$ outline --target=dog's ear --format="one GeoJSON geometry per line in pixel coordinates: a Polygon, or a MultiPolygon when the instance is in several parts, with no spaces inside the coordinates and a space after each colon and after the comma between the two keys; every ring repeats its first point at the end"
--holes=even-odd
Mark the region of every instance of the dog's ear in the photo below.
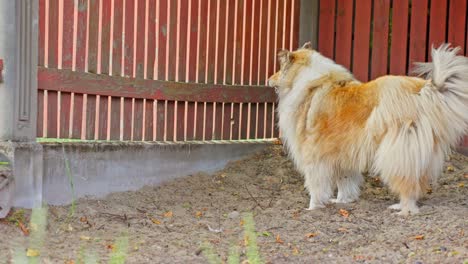
{"type": "Polygon", "coordinates": [[[310,41],[309,42],[305,42],[302,47],[302,49],[307,49],[312,50],[312,45],[310,41]]]}
{"type": "Polygon", "coordinates": [[[280,65],[283,65],[290,62],[292,57],[292,53],[289,51],[285,49],[281,49],[283,50],[278,51],[277,56],[278,62],[279,60],[280,65]]]}

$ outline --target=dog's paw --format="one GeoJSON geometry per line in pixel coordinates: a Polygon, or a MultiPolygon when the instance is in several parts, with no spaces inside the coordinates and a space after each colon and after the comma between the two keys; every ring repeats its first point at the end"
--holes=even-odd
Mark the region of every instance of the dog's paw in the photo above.
{"type": "Polygon", "coordinates": [[[388,209],[395,210],[401,210],[402,208],[401,204],[399,203],[395,203],[397,204],[394,204],[388,207],[388,209]]]}
{"type": "Polygon", "coordinates": [[[310,210],[315,210],[323,208],[325,208],[325,205],[321,204],[310,204],[312,205],[308,205],[310,206],[304,210],[312,211],[310,210]]]}
{"type": "Polygon", "coordinates": [[[348,199],[338,198],[340,199],[336,198],[338,199],[331,199],[329,200],[331,204],[332,203],[337,203],[341,204],[352,203],[356,201],[355,199],[348,199]]]}

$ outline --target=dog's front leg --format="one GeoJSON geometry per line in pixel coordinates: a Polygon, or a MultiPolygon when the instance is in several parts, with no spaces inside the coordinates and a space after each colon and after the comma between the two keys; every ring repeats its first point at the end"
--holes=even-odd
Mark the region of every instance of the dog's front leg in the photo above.
{"type": "Polygon", "coordinates": [[[326,164],[318,163],[320,164],[308,165],[304,171],[305,173],[305,188],[309,191],[310,199],[309,208],[308,206],[307,210],[312,210],[325,207],[326,203],[328,203],[333,193],[333,178],[334,172],[331,165],[326,164]]]}

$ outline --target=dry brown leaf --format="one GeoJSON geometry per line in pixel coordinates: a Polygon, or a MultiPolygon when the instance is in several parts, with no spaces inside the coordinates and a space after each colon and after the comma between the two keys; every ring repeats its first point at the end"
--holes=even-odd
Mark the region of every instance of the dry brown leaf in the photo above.
{"type": "Polygon", "coordinates": [[[307,233],[306,236],[307,238],[311,238],[317,236],[317,233],[307,233]]]}
{"type": "Polygon", "coordinates": [[[107,246],[106,244],[106,248],[113,251],[115,250],[115,246],[112,244],[108,244],[107,246]]]}
{"type": "Polygon", "coordinates": [[[242,226],[244,225],[244,220],[240,220],[240,221],[239,225],[242,226]]]}
{"type": "Polygon", "coordinates": [[[172,211],[168,211],[164,213],[164,217],[169,218],[173,217],[173,212],[172,211]]]}
{"type": "Polygon", "coordinates": [[[450,166],[448,166],[447,169],[448,172],[454,172],[455,171],[454,167],[450,166]]]}
{"type": "Polygon", "coordinates": [[[343,217],[348,218],[349,216],[349,212],[348,211],[344,209],[340,209],[339,212],[343,217]]]}
{"type": "Polygon", "coordinates": [[[65,263],[68,264],[75,264],[74,260],[69,260],[65,263]]]}
{"type": "Polygon", "coordinates": [[[428,188],[426,191],[427,194],[432,194],[433,191],[432,188],[428,188]]]}
{"type": "Polygon", "coordinates": [[[341,227],[342,228],[338,228],[337,230],[344,233],[347,233],[349,231],[345,228],[341,227]]]}
{"type": "Polygon", "coordinates": [[[198,219],[199,218],[203,216],[203,213],[201,211],[197,211],[195,215],[198,219]]]}
{"type": "Polygon", "coordinates": [[[466,186],[465,185],[464,183],[460,183],[459,182],[458,187],[462,188],[466,186]]]}
{"type": "Polygon", "coordinates": [[[468,173],[466,174],[464,174],[464,178],[467,179],[468,179],[468,173]]]}
{"type": "Polygon", "coordinates": [[[276,243],[283,244],[284,242],[281,238],[279,234],[277,234],[276,239],[275,238],[276,243]]]}
{"type": "Polygon", "coordinates": [[[90,240],[91,238],[92,237],[82,235],[81,237],[80,235],[80,239],[83,240],[90,240]]]}
{"type": "Polygon", "coordinates": [[[424,239],[424,235],[418,235],[411,238],[414,238],[412,239],[419,240],[423,240],[424,239]]]}
{"type": "Polygon", "coordinates": [[[18,220],[18,225],[25,236],[28,236],[30,232],[29,231],[29,230],[22,222],[18,220]]]}
{"type": "Polygon", "coordinates": [[[80,216],[80,222],[86,223],[88,221],[86,216],[82,216],[81,218],[80,216]]]}
{"type": "Polygon", "coordinates": [[[160,221],[154,218],[151,218],[151,221],[155,224],[159,225],[162,223],[160,221]]]}

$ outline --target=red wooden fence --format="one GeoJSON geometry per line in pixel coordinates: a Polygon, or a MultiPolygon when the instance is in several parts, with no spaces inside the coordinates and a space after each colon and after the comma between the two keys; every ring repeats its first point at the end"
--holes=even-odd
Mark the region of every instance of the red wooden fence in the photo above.
{"type": "Polygon", "coordinates": [[[38,137],[116,140],[151,140],[172,141],[183,140],[252,139],[275,138],[278,134],[275,125],[275,96],[273,91],[265,86],[265,81],[277,67],[274,55],[279,48],[297,48],[299,24],[299,0],[77,0],[39,0],[40,5],[39,38],[39,92],[38,137]]]}
{"type": "Polygon", "coordinates": [[[430,49],[432,45],[437,46],[444,42],[448,42],[460,47],[466,56],[468,48],[467,19],[468,8],[466,0],[356,0],[352,1],[344,0],[320,0],[320,6],[318,48],[323,54],[334,59],[339,63],[351,69],[357,78],[364,81],[386,74],[407,74],[411,69],[412,63],[430,60],[430,49]]]}
{"type": "MultiPolygon", "coordinates": [[[[466,56],[468,56],[468,9],[467,0],[350,0],[320,0],[318,43],[318,48],[321,53],[335,60],[339,63],[351,69],[358,79],[365,81],[387,74],[403,75],[410,73],[413,62],[422,62],[430,59],[430,50],[432,45],[437,46],[442,43],[447,42],[460,47],[466,56]]],[[[468,147],[468,137],[466,137],[463,144],[468,147]]]]}

